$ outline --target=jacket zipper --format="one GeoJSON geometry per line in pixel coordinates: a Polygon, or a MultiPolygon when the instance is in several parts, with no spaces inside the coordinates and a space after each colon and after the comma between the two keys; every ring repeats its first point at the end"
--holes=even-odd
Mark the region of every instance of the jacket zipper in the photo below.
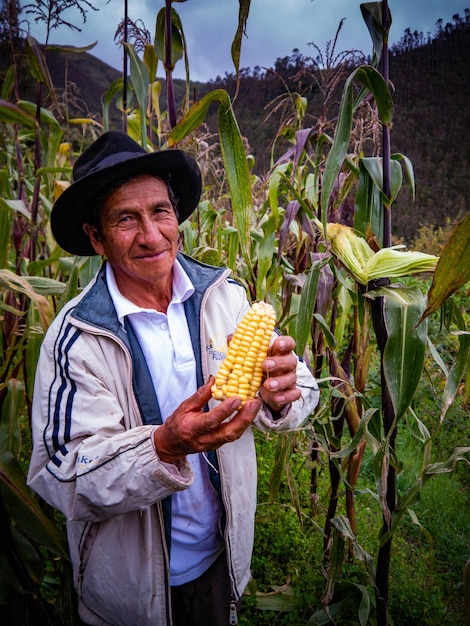
{"type": "MultiPolygon", "coordinates": [[[[220,472],[220,462],[219,463],[220,488],[222,504],[225,510],[225,516],[224,541],[226,550],[227,562],[227,566],[230,578],[231,586],[231,597],[229,607],[229,626],[236,626],[238,623],[238,617],[237,604],[234,587],[235,586],[233,573],[231,570],[231,562],[232,564],[230,543],[227,530],[228,526],[228,511],[224,501],[222,472],[220,472]]],[[[220,461],[218,453],[216,450],[217,459],[220,461]]]]}
{"type": "Polygon", "coordinates": [[[232,601],[230,603],[229,624],[231,626],[236,626],[238,623],[237,605],[236,602],[232,601]]]}

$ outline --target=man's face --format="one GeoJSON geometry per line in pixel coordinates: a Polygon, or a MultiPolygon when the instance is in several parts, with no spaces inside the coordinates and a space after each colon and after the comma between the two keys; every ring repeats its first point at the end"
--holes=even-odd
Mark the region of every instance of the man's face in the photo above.
{"type": "Polygon", "coordinates": [[[102,239],[98,239],[96,231],[86,224],[85,229],[97,254],[106,256],[113,269],[118,286],[122,294],[142,306],[147,305],[142,301],[153,295],[171,293],[172,269],[177,252],[178,234],[178,221],[173,207],[170,201],[166,184],[160,179],[146,175],[134,179],[112,192],[103,205],[101,212],[102,239]]]}

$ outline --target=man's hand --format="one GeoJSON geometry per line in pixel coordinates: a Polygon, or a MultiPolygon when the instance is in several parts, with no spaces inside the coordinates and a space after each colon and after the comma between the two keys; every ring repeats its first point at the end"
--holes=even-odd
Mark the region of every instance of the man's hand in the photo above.
{"type": "Polygon", "coordinates": [[[301,392],[296,385],[296,376],[297,358],[293,351],[295,347],[295,342],[290,336],[279,336],[273,343],[269,350],[268,355],[263,364],[263,368],[265,379],[260,390],[260,394],[264,402],[274,414],[280,413],[284,407],[301,397],[301,392]]]}
{"type": "Polygon", "coordinates": [[[207,383],[201,387],[189,398],[181,403],[177,410],[165,420],[164,424],[154,431],[154,441],[159,458],[165,462],[174,463],[188,454],[217,449],[224,444],[238,439],[252,423],[258,412],[262,402],[259,398],[249,400],[233,417],[230,421],[224,422],[229,417],[237,410],[241,403],[241,398],[234,398],[226,399],[213,409],[207,412],[202,409],[211,397],[211,387],[214,381],[212,376],[207,383]]]}

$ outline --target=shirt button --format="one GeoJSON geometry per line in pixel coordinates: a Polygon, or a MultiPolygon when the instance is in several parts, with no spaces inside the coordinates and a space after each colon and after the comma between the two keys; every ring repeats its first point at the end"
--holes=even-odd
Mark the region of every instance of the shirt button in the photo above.
{"type": "Polygon", "coordinates": [[[164,321],[161,325],[161,329],[164,330],[166,330],[168,328],[168,324],[165,322],[164,321]]]}

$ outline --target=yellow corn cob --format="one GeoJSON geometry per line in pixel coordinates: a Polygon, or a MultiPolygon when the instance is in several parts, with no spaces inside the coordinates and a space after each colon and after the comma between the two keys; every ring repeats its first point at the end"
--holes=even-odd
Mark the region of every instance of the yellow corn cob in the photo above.
{"type": "Polygon", "coordinates": [[[266,357],[270,341],[275,325],[275,310],[270,304],[263,302],[255,302],[246,313],[238,325],[230,342],[228,352],[218,371],[212,390],[212,395],[215,399],[220,400],[236,396],[241,398],[243,404],[249,399],[254,397],[258,391],[262,381],[262,370],[261,365],[266,357]]]}

